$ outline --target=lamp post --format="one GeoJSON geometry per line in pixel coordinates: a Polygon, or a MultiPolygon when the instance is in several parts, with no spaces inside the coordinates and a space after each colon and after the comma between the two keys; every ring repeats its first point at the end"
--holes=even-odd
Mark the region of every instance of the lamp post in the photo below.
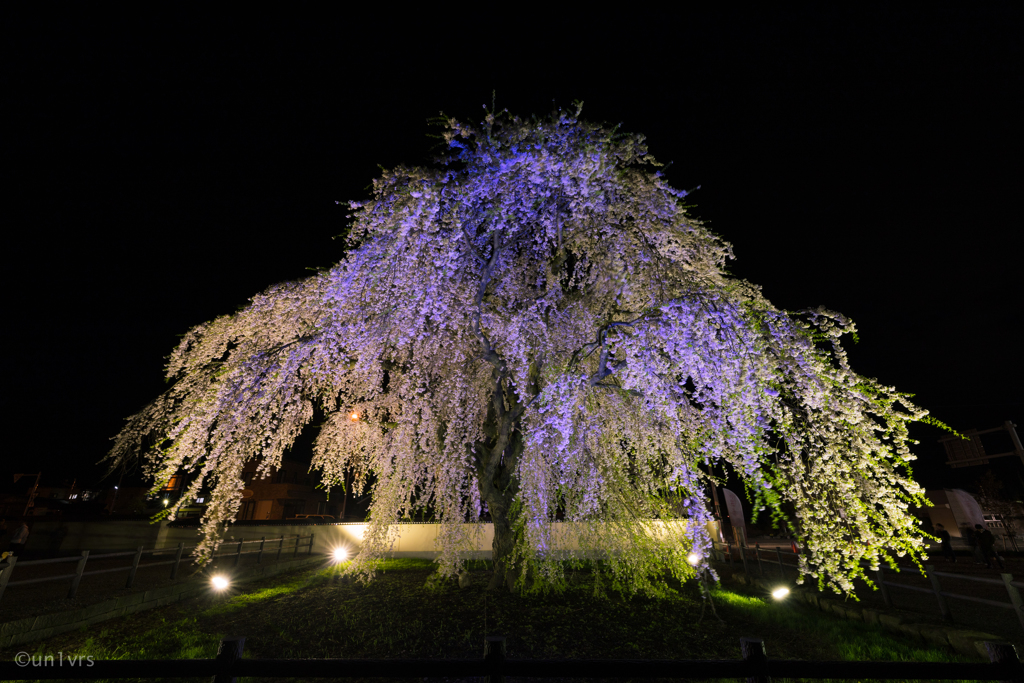
{"type": "Polygon", "coordinates": [[[111,498],[109,506],[107,510],[107,514],[113,514],[115,507],[118,494],[120,486],[123,480],[124,470],[122,468],[118,481],[118,485],[114,486],[114,492],[111,498]]]}

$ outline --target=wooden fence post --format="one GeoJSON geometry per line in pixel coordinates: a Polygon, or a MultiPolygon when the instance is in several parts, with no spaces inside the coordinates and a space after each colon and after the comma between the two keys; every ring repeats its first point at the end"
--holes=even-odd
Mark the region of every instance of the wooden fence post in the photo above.
{"type": "Polygon", "coordinates": [[[1022,676],[1021,665],[1014,646],[1010,643],[1006,642],[985,642],[985,647],[988,652],[991,663],[1005,665],[1008,670],[1009,675],[1007,682],[1024,680],[1024,676],[1022,676]]]}
{"type": "Polygon", "coordinates": [[[934,565],[924,565],[926,571],[930,579],[933,592],[939,605],[940,611],[944,619],[948,621],[952,621],[952,616],[944,597],[941,592],[941,587],[939,579],[935,574],[935,569],[934,565]]]}
{"type": "Polygon", "coordinates": [[[1000,574],[1015,610],[1019,622],[1022,628],[1024,628],[1024,603],[1022,603],[1021,595],[1017,587],[1012,585],[1013,575],[1009,573],[1002,573],[1000,574]]]}
{"type": "Polygon", "coordinates": [[[137,551],[133,558],[132,565],[130,569],[128,577],[126,581],[125,588],[131,588],[133,584],[140,561],[142,556],[143,546],[141,545],[137,547],[137,551]]]}
{"type": "Polygon", "coordinates": [[[236,683],[237,679],[232,673],[233,666],[234,662],[241,658],[244,647],[245,637],[239,636],[229,636],[221,639],[216,657],[217,672],[213,680],[216,683],[236,683]]]}
{"type": "Polygon", "coordinates": [[[308,548],[307,555],[311,555],[314,543],[314,535],[315,534],[311,533],[309,539],[309,544],[308,548]]]}
{"type": "Polygon", "coordinates": [[[239,565],[241,555],[242,555],[244,540],[240,540],[239,542],[237,551],[235,557],[233,566],[236,567],[239,565]]]}
{"type": "Polygon", "coordinates": [[[2,597],[11,575],[13,573],[13,569],[17,561],[17,556],[11,555],[6,560],[7,564],[6,568],[0,573],[0,600],[2,597]]]}
{"type": "Polygon", "coordinates": [[[757,668],[755,675],[747,678],[747,683],[770,683],[770,678],[768,674],[768,660],[763,640],[750,638],[740,638],[741,651],[744,661],[754,664],[757,668]]]}
{"type": "Polygon", "coordinates": [[[783,566],[783,562],[781,550],[779,547],[776,547],[776,553],[779,566],[779,574],[781,579],[785,579],[785,576],[783,566]]]}
{"type": "MultiPolygon", "coordinates": [[[[484,660],[491,663],[491,670],[497,669],[501,671],[501,664],[506,658],[506,638],[503,636],[485,636],[484,651],[484,660]]],[[[504,675],[500,673],[495,674],[490,674],[485,677],[486,683],[504,683],[504,675]]]]}
{"type": "Polygon", "coordinates": [[[297,534],[296,536],[294,549],[293,552],[293,558],[297,557],[297,553],[299,548],[301,535],[297,534]]]}
{"type": "Polygon", "coordinates": [[[880,566],[878,570],[875,571],[876,582],[881,593],[884,603],[887,607],[892,608],[893,604],[890,596],[884,582],[884,576],[882,567],[880,566]]]}
{"type": "Polygon", "coordinates": [[[276,557],[276,561],[279,561],[283,549],[284,541],[284,536],[282,533],[282,537],[279,540],[279,546],[276,557]]]}
{"type": "Polygon", "coordinates": [[[759,543],[755,545],[755,555],[757,560],[758,566],[759,576],[764,577],[763,566],[762,561],[760,553],[760,548],[759,543]]]}
{"type": "Polygon", "coordinates": [[[266,540],[264,535],[260,540],[260,544],[258,553],[256,561],[257,564],[261,564],[263,554],[264,550],[265,540],[266,540]]]}
{"type": "Polygon", "coordinates": [[[172,568],[170,577],[171,581],[175,579],[178,571],[181,559],[183,552],[184,544],[183,542],[179,542],[175,559],[175,562],[172,568]]]}
{"type": "Polygon", "coordinates": [[[749,578],[750,574],[748,567],[748,563],[746,553],[746,548],[745,544],[739,544],[739,551],[742,562],[744,575],[749,578]]]}
{"type": "Polygon", "coordinates": [[[67,599],[73,599],[76,595],[86,564],[89,554],[89,550],[83,550],[81,553],[81,559],[77,562],[76,573],[72,581],[67,595],[67,599]]]}

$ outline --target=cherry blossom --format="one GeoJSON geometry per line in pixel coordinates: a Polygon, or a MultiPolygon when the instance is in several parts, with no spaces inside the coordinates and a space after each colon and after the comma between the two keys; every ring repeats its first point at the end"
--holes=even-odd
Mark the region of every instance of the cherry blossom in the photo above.
{"type": "Polygon", "coordinates": [[[726,274],[732,248],[687,212],[683,192],[669,186],[641,136],[582,121],[579,110],[529,119],[489,111],[478,126],[443,117],[446,152],[432,168],[397,167],[374,181],[371,199],[351,203],[347,256],[336,266],[305,280],[279,284],[254,297],[246,308],[189,330],[168,360],[169,390],[128,421],[108,457],[116,464],[143,451],[156,487],[181,470],[196,474],[183,502],[210,487],[199,557],[205,559],[241,505],[243,466],[253,460],[266,475],[319,410],[327,416],[315,444],[312,465],[332,485],[349,480],[372,497],[368,529],[353,570],[368,572],[394,541],[395,524],[425,510],[439,523],[440,575],[456,575],[484,518],[495,524],[493,586],[558,586],[571,568],[586,560],[608,587],[657,594],[668,575],[687,580],[709,566],[709,485],[728,471],[746,482],[753,504],[789,521],[803,549],[800,572],[844,593],[864,569],[903,554],[920,557],[924,542],[908,506],[924,504],[922,489],[911,478],[908,423],[932,419],[893,388],[853,372],[840,340],[856,330],[851,320],[824,309],[790,312],[772,307],[756,286],[726,274]]]}

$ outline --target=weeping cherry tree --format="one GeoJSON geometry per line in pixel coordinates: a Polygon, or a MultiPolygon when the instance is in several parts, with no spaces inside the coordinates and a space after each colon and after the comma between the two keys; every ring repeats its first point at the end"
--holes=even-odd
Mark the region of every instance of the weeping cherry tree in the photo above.
{"type": "Polygon", "coordinates": [[[241,506],[244,464],[254,460],[265,477],[319,410],[326,416],[315,441],[312,465],[329,485],[347,481],[372,496],[367,531],[353,570],[366,570],[392,546],[396,523],[426,511],[438,524],[439,574],[455,575],[485,518],[494,522],[492,586],[558,586],[568,568],[587,560],[604,584],[629,592],[657,593],[668,576],[686,580],[708,566],[709,486],[726,473],[743,481],[754,506],[786,519],[804,547],[799,571],[842,593],[869,567],[905,554],[919,558],[924,544],[909,505],[924,504],[922,489],[910,478],[908,423],[932,419],[897,391],[851,370],[840,337],[856,332],[851,320],[824,309],[789,312],[772,307],[755,286],[725,273],[732,248],[687,213],[683,192],[669,187],[641,137],[582,121],[577,110],[529,120],[491,111],[478,126],[443,118],[446,152],[433,168],[394,168],[375,180],[371,200],[353,202],[346,257],[331,269],[301,281],[276,284],[239,311],[192,328],[168,359],[169,390],[128,421],[107,458],[115,465],[142,456],[156,488],[180,471],[195,475],[179,506],[207,486],[211,491],[197,554],[205,560],[241,506]]]}

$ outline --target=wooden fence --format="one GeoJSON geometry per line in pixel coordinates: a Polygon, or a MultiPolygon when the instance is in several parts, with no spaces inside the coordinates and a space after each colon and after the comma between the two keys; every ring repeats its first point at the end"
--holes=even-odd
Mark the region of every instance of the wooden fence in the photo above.
{"type": "MultiPolygon", "coordinates": [[[[999,579],[936,571],[933,565],[926,565],[924,573],[916,569],[901,567],[899,572],[927,576],[932,586],[928,588],[887,581],[885,568],[880,566],[874,573],[874,581],[879,586],[882,598],[887,607],[892,608],[893,604],[889,589],[899,589],[933,594],[943,619],[953,622],[952,614],[946,601],[947,598],[978,603],[997,608],[1014,610],[1020,626],[1024,631],[1024,603],[1019,590],[1024,587],[1024,582],[1015,581],[1012,574],[1002,572],[999,579]],[[1004,587],[1008,597],[1008,602],[999,601],[953,593],[943,590],[940,578],[948,578],[1004,587]]],[[[744,574],[751,575],[752,564],[755,559],[758,576],[765,576],[765,564],[778,565],[778,576],[784,579],[786,569],[792,569],[795,575],[797,571],[797,562],[785,563],[783,557],[798,558],[798,554],[777,547],[772,550],[762,549],[757,545],[753,548],[715,542],[714,547],[717,559],[735,564],[742,563],[744,574]]]]}
{"type": "Polygon", "coordinates": [[[65,661],[28,660],[0,662],[0,680],[86,679],[213,677],[214,683],[235,683],[236,677],[317,678],[345,679],[358,677],[405,678],[480,676],[490,683],[503,682],[506,676],[537,678],[640,678],[745,679],[751,683],[767,683],[771,677],[819,679],[985,680],[1024,681],[1024,670],[1011,643],[985,643],[991,663],[829,661],[769,660],[762,639],[740,638],[741,660],[546,660],[506,658],[505,636],[486,637],[482,659],[395,659],[381,660],[349,659],[243,659],[244,637],[222,638],[216,659],[182,660],[93,660],[70,665],[65,661]]]}
{"type": "MultiPolygon", "coordinates": [[[[67,599],[75,598],[82,577],[115,572],[128,572],[125,588],[132,588],[139,567],[144,568],[171,565],[170,579],[175,579],[185,550],[193,550],[196,546],[185,546],[181,542],[176,547],[157,549],[145,549],[140,545],[136,551],[117,552],[93,555],[86,549],[80,555],[19,562],[17,556],[10,556],[4,563],[0,563],[0,601],[7,587],[54,581],[70,581],[67,599]],[[49,564],[78,562],[73,573],[24,579],[12,581],[11,576],[15,568],[24,568],[49,564]],[[85,571],[87,561],[132,556],[131,565],[89,571],[85,571]],[[174,552],[175,559],[141,564],[142,556],[152,556],[174,552]]],[[[285,550],[286,537],[221,542],[213,556],[233,558],[234,567],[238,565],[242,555],[257,554],[256,563],[261,563],[268,543],[279,543],[276,547],[269,550],[276,553],[277,560],[285,550]],[[245,551],[243,545],[259,543],[259,549],[245,551]],[[226,547],[228,552],[219,552],[226,547]]],[[[286,549],[294,555],[298,554],[300,546],[307,547],[307,554],[312,552],[314,534],[306,536],[295,535],[294,545],[286,549]]]]}

